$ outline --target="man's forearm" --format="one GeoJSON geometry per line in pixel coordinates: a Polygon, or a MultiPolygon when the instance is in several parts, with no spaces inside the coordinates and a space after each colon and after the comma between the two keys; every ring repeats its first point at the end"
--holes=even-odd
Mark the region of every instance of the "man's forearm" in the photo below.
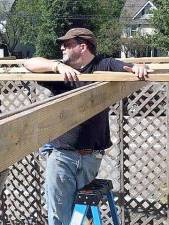
{"type": "Polygon", "coordinates": [[[50,60],[49,60],[45,58],[39,57],[34,57],[36,58],[32,58],[25,61],[24,66],[27,69],[32,72],[58,72],[58,65],[62,63],[58,62],[57,62],[50,60]]]}
{"type": "Polygon", "coordinates": [[[30,71],[36,73],[51,72],[63,74],[64,76],[65,81],[78,81],[78,79],[76,75],[80,74],[80,72],[73,68],[60,62],[61,61],[55,61],[40,57],[37,57],[29,59],[24,63],[24,67],[30,71]]]}

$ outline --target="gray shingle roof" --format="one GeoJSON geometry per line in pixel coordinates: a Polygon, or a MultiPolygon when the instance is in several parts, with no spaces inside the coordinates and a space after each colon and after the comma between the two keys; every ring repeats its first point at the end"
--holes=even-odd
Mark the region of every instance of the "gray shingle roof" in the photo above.
{"type": "MultiPolygon", "coordinates": [[[[126,0],[126,2],[124,6],[121,14],[121,18],[122,20],[133,18],[136,13],[150,0],[126,0]]],[[[153,1],[151,0],[150,1],[153,3],[153,1]]]]}
{"type": "Polygon", "coordinates": [[[11,7],[15,0],[0,0],[0,6],[5,5],[6,8],[10,10],[11,7]]]}
{"type": "Polygon", "coordinates": [[[5,14],[7,13],[4,13],[10,11],[11,8],[13,3],[16,1],[14,0],[0,0],[0,12],[1,12],[0,16],[0,20],[4,20],[5,18],[5,14]]]}

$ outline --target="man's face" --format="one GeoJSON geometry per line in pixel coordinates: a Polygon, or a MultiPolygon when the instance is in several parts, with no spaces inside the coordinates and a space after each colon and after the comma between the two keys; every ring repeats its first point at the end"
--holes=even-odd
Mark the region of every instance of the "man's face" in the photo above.
{"type": "Polygon", "coordinates": [[[69,65],[76,63],[76,62],[81,56],[81,44],[78,44],[76,40],[74,39],[68,39],[70,40],[66,40],[62,43],[61,48],[61,49],[63,56],[63,62],[69,65]]]}

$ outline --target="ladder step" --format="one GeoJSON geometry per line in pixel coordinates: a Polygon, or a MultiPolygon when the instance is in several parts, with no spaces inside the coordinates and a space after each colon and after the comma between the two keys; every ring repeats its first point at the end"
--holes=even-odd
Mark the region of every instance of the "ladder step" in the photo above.
{"type": "Polygon", "coordinates": [[[98,205],[101,199],[103,199],[104,195],[107,195],[110,190],[112,190],[113,187],[112,182],[111,180],[97,179],[96,179],[91,182],[91,183],[87,185],[79,191],[77,195],[75,200],[75,204],[81,204],[94,205],[98,205]]]}
{"type": "Polygon", "coordinates": [[[105,196],[107,200],[110,208],[110,211],[112,219],[114,225],[120,225],[120,223],[119,218],[117,213],[117,209],[115,205],[114,198],[112,191],[113,186],[111,180],[97,179],[95,179],[89,184],[80,190],[79,190],[75,200],[75,205],[70,225],[82,225],[85,217],[85,215],[86,217],[88,212],[92,212],[93,224],[96,225],[102,225],[101,214],[99,207],[99,202],[105,198],[105,196]]]}

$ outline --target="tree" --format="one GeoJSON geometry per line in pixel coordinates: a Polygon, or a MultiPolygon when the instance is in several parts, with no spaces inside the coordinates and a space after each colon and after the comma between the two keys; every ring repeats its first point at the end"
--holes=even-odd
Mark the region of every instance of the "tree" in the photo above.
{"type": "Polygon", "coordinates": [[[109,1],[105,0],[101,2],[101,21],[98,32],[97,31],[98,41],[98,51],[101,53],[108,55],[116,55],[121,49],[121,42],[120,38],[122,31],[123,26],[119,20],[120,14],[121,14],[121,10],[124,4],[124,1],[122,0],[113,0],[109,1]]]}
{"type": "Polygon", "coordinates": [[[154,26],[156,30],[154,35],[152,37],[152,41],[154,46],[163,50],[165,50],[169,51],[169,1],[167,0],[154,0],[154,4],[155,3],[157,8],[154,12],[152,21],[154,26]]]}
{"type": "Polygon", "coordinates": [[[35,23],[37,23],[38,1],[32,0],[30,4],[28,4],[27,0],[16,0],[12,6],[11,8],[7,7],[5,2],[1,2],[0,9],[0,14],[2,15],[3,19],[2,21],[1,19],[0,39],[1,43],[2,43],[8,46],[9,52],[12,54],[16,47],[18,43],[34,43],[36,36],[34,31],[35,23]]]}
{"type": "Polygon", "coordinates": [[[120,11],[123,4],[123,0],[92,0],[80,0],[82,1],[74,0],[75,1],[67,0],[55,0],[51,1],[44,1],[41,8],[42,12],[42,18],[43,24],[37,38],[37,54],[53,58],[57,58],[60,57],[59,53],[60,51],[57,52],[58,46],[56,41],[57,37],[64,34],[67,30],[71,28],[80,26],[88,28],[94,31],[94,32],[98,38],[98,48],[99,52],[109,54],[113,53],[109,51],[114,50],[114,46],[119,46],[118,42],[119,36],[119,30],[118,26],[117,19],[120,15],[120,11]],[[102,43],[109,47],[103,47],[102,43]],[[111,29],[111,33],[109,32],[111,29]]]}
{"type": "Polygon", "coordinates": [[[5,32],[3,32],[4,42],[6,41],[11,51],[12,52],[18,42],[29,44],[33,44],[36,48],[36,54],[50,58],[60,58],[60,50],[57,42],[57,38],[65,33],[70,28],[82,26],[93,30],[98,38],[98,49],[100,53],[112,54],[112,51],[119,47],[120,30],[117,17],[118,19],[123,4],[123,0],[80,0],[82,1],[76,0],[30,0],[28,5],[26,0],[16,0],[12,8],[8,14],[6,12],[6,19],[5,32]],[[105,48],[103,45],[104,42],[105,48]]]}
{"type": "Polygon", "coordinates": [[[43,4],[41,6],[42,19],[42,23],[40,31],[38,35],[36,44],[37,54],[43,56],[50,58],[56,58],[60,57],[60,53],[57,41],[56,41],[58,37],[64,34],[68,29],[81,26],[90,28],[93,30],[95,30],[97,26],[97,22],[96,14],[97,10],[98,0],[92,0],[94,1],[86,0],[77,1],[79,0],[72,1],[68,0],[61,1],[63,0],[58,0],[48,1],[42,0],[43,4]]]}
{"type": "Polygon", "coordinates": [[[98,49],[99,53],[109,55],[116,55],[121,49],[121,40],[120,38],[122,30],[122,26],[121,25],[117,19],[114,19],[114,21],[108,21],[101,25],[101,27],[98,32],[98,49]]]}
{"type": "Polygon", "coordinates": [[[140,57],[144,57],[148,55],[146,55],[149,49],[150,51],[151,49],[151,36],[149,35],[141,36],[139,33],[132,37],[121,38],[121,43],[124,48],[123,49],[124,53],[125,52],[126,57],[128,57],[128,53],[133,54],[133,56],[140,57]]]}

